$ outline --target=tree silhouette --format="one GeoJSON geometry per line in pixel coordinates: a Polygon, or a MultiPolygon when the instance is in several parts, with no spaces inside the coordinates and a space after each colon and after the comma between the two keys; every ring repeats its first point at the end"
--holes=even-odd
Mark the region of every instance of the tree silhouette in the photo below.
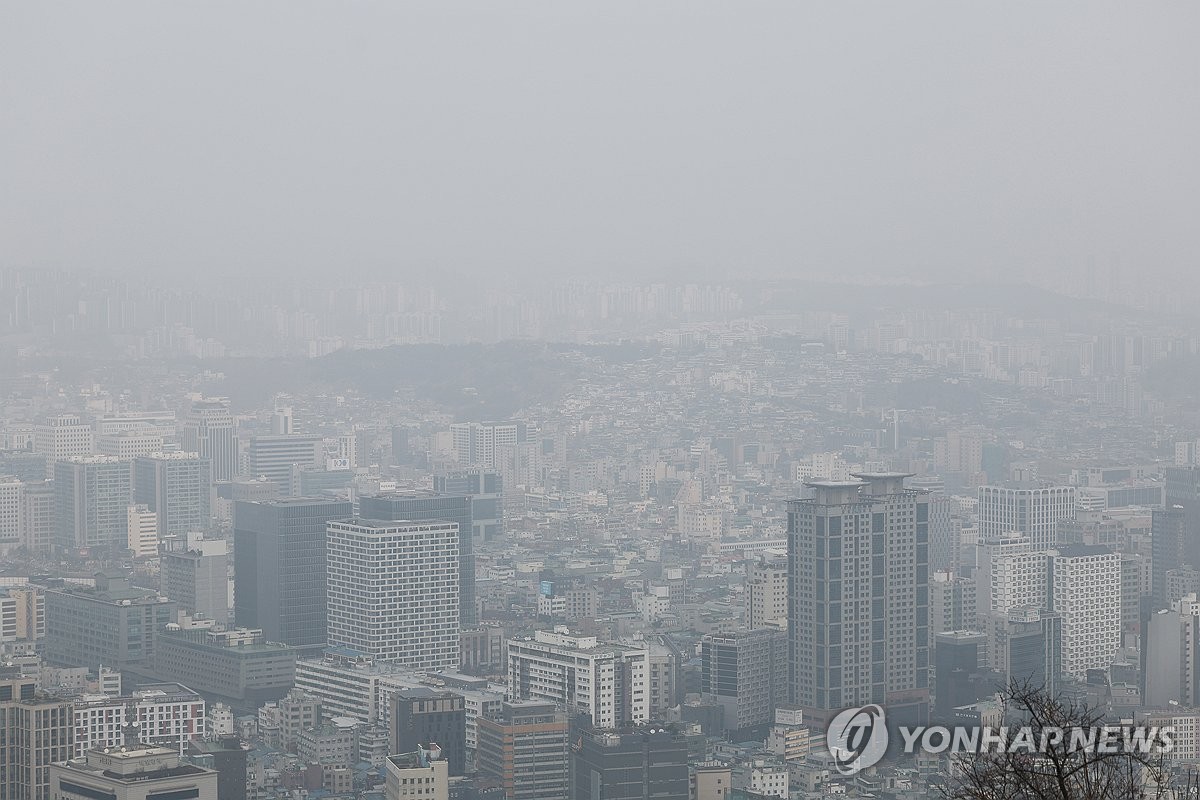
{"type": "Polygon", "coordinates": [[[1042,752],[1030,752],[1024,748],[1003,752],[957,753],[951,757],[951,775],[941,787],[942,796],[950,800],[1163,800],[1197,796],[1197,782],[1195,772],[1176,778],[1167,766],[1162,735],[1155,735],[1154,747],[1145,752],[1118,747],[1111,751],[1098,747],[1073,747],[1069,735],[1056,740],[1053,730],[1105,728],[1103,714],[1073,700],[1050,696],[1039,687],[1014,682],[1001,695],[1007,718],[1032,729],[1033,741],[1041,743],[1044,735],[1048,745],[1042,752]]]}

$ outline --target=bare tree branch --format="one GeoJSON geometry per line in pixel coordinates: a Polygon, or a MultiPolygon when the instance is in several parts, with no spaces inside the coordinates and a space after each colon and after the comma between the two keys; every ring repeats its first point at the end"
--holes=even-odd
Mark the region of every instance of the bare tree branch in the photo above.
{"type": "Polygon", "coordinates": [[[1031,729],[1035,743],[1049,742],[1037,752],[1004,748],[1002,752],[959,753],[952,756],[951,780],[940,789],[947,800],[1152,800],[1186,795],[1197,788],[1196,774],[1189,774],[1182,779],[1187,786],[1173,785],[1162,748],[1153,746],[1147,753],[1120,747],[1110,751],[1099,746],[1078,747],[1072,744],[1069,733],[1071,729],[1098,730],[1105,728],[1103,714],[1072,699],[1051,697],[1041,687],[1015,682],[1001,692],[1006,721],[1031,729]],[[1050,735],[1055,728],[1068,733],[1060,739],[1050,735]]]}

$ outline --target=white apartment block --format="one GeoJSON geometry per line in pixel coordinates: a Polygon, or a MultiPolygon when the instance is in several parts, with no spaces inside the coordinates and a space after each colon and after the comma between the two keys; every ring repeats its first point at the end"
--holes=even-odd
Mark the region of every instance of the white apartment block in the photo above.
{"type": "Polygon", "coordinates": [[[449,800],[448,762],[440,758],[440,751],[435,749],[432,754],[427,751],[419,750],[415,752],[388,756],[385,762],[385,779],[384,794],[385,800],[449,800]],[[439,756],[431,759],[431,755],[439,756]]]}
{"type": "Polygon", "coordinates": [[[538,615],[545,617],[564,617],[566,614],[567,604],[566,597],[562,595],[548,596],[539,594],[537,599],[538,607],[538,615]]]}
{"type": "Polygon", "coordinates": [[[1121,556],[1101,546],[1073,545],[1050,551],[1047,565],[1049,609],[1062,616],[1062,672],[1083,679],[1088,668],[1108,669],[1121,645],[1121,556]]]}
{"type": "Polygon", "coordinates": [[[457,522],[392,522],[356,519],[330,522],[327,529],[328,569],[328,640],[331,645],[349,647],[375,658],[422,670],[457,667],[459,662],[459,534],[457,522]]]}
{"type": "MultiPolygon", "coordinates": [[[[391,700],[396,692],[441,685],[437,676],[444,673],[424,673],[390,662],[373,660],[365,654],[345,648],[329,648],[321,659],[304,659],[297,661],[295,684],[297,689],[319,701],[324,717],[349,717],[368,725],[386,728],[390,721],[391,700]]],[[[474,723],[480,714],[487,715],[499,710],[504,695],[490,691],[453,688],[451,690],[463,696],[468,728],[468,742],[474,735],[474,723]]]]}
{"type": "Polygon", "coordinates": [[[762,796],[779,798],[785,800],[789,797],[789,770],[786,763],[781,760],[771,759],[756,759],[736,765],[732,772],[732,787],[762,796]]]}
{"type": "Polygon", "coordinates": [[[498,451],[505,448],[510,448],[524,442],[526,434],[525,424],[521,422],[484,422],[482,423],[458,423],[450,425],[451,448],[455,458],[461,464],[471,466],[479,466],[491,469],[496,468],[498,451]]]}
{"type": "Polygon", "coordinates": [[[539,700],[556,703],[570,713],[587,713],[596,727],[614,728],[624,723],[639,723],[647,720],[649,707],[649,658],[647,649],[614,644],[600,644],[596,637],[571,635],[563,628],[556,628],[554,632],[537,631],[533,638],[510,639],[508,643],[509,663],[509,698],[513,700],[539,700]]]}
{"type": "Polygon", "coordinates": [[[978,510],[979,541],[984,541],[1015,531],[1028,535],[1033,550],[1048,550],[1056,544],[1056,522],[1065,519],[1073,519],[1076,511],[1076,487],[1010,488],[991,486],[980,486],[978,510]]]}
{"type": "Polygon", "coordinates": [[[979,543],[977,550],[978,567],[974,576],[976,596],[976,623],[970,624],[963,620],[965,627],[986,633],[988,637],[987,647],[989,662],[995,669],[1004,669],[1009,614],[1015,610],[1048,608],[1049,602],[1047,591],[1047,552],[1034,551],[1028,536],[1013,531],[979,543]]]}
{"type": "Polygon", "coordinates": [[[660,585],[651,585],[644,591],[635,591],[633,595],[634,608],[642,617],[645,622],[653,623],[661,619],[670,609],[670,591],[668,586],[660,585]]]}

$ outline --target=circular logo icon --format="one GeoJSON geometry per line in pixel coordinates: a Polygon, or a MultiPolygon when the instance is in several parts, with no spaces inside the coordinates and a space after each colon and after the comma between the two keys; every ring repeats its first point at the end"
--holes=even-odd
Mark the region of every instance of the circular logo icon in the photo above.
{"type": "Polygon", "coordinates": [[[879,762],[887,751],[888,737],[883,708],[878,705],[872,704],[857,708],[847,709],[839,713],[829,724],[826,735],[827,746],[833,758],[838,772],[844,775],[852,775],[879,762]]]}

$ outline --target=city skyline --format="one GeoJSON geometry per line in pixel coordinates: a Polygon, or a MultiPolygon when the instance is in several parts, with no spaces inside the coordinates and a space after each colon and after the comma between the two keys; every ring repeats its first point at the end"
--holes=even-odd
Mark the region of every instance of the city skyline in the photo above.
{"type": "Polygon", "coordinates": [[[728,2],[562,3],[67,0],[0,4],[0,654],[0,800],[1025,800],[1194,800],[1200,789],[1200,153],[1200,5],[1181,3],[728,2]]]}

